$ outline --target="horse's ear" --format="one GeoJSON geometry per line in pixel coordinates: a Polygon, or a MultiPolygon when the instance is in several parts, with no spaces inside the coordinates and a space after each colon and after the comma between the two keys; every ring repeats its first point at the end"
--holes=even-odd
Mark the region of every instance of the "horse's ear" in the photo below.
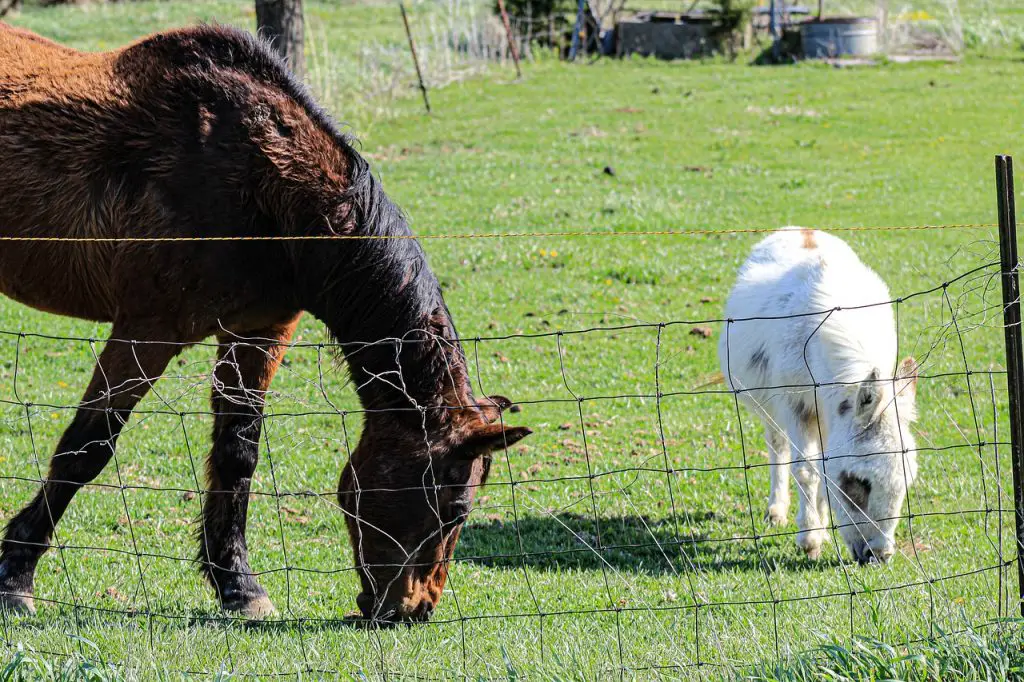
{"type": "Polygon", "coordinates": [[[492,423],[498,420],[501,414],[513,404],[511,400],[501,395],[492,395],[478,401],[477,403],[489,423],[492,423]]]}
{"type": "Polygon", "coordinates": [[[507,427],[499,423],[484,425],[469,432],[455,446],[452,451],[459,456],[468,459],[472,459],[513,445],[532,433],[532,430],[526,427],[507,427]]]}

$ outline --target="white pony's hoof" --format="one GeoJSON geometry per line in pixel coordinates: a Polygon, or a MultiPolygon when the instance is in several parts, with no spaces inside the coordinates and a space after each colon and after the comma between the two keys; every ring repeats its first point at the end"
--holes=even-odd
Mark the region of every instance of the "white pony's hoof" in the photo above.
{"type": "Polygon", "coordinates": [[[828,538],[828,534],[821,530],[814,530],[810,531],[802,531],[797,534],[797,543],[801,550],[806,554],[807,558],[813,561],[817,561],[821,556],[823,544],[828,538]]]}
{"type": "Polygon", "coordinates": [[[783,526],[788,522],[786,506],[781,504],[770,505],[765,515],[764,520],[767,522],[769,526],[783,526]]]}

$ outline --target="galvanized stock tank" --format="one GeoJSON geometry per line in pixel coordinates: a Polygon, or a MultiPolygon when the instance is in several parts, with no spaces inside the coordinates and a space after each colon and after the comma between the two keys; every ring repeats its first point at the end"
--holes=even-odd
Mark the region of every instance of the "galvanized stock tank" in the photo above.
{"type": "Polygon", "coordinates": [[[814,20],[803,23],[800,26],[804,57],[810,59],[844,56],[867,56],[878,52],[878,29],[876,19],[868,17],[827,17],[820,20],[814,20]]]}

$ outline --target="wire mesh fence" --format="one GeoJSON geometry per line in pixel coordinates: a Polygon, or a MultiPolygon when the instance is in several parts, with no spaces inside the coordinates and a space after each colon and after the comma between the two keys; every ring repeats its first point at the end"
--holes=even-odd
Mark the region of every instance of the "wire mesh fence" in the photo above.
{"type": "MultiPolygon", "coordinates": [[[[617,321],[611,316],[588,326],[560,326],[557,313],[543,332],[461,334],[461,349],[476,397],[502,392],[515,399],[498,421],[533,428],[530,438],[486,457],[490,476],[449,481],[439,458],[420,457],[412,485],[338,488],[337,478],[359,443],[360,434],[382,411],[360,405],[353,388],[366,378],[345,375],[339,354],[384,346],[396,356],[395,373],[385,380],[404,386],[397,359],[407,346],[451,344],[431,334],[353,344],[292,340],[272,387],[266,393],[245,387],[239,356],[274,351],[268,340],[236,338],[213,361],[214,343],[184,347],[125,423],[108,467],[82,490],[56,531],[36,574],[34,616],[2,611],[2,636],[8,658],[22,648],[44,656],[81,658],[113,667],[126,677],[147,677],[155,659],[176,661],[162,672],[250,677],[357,675],[388,679],[501,678],[572,665],[605,676],[682,676],[776,661],[819,644],[861,636],[899,643],[999,621],[1018,611],[1012,468],[998,244],[979,238],[957,252],[956,271],[926,287],[869,303],[894,315],[900,354],[917,358],[918,421],[912,428],[919,473],[895,517],[872,521],[896,521],[895,554],[885,566],[861,566],[844,542],[844,525],[833,509],[820,520],[827,537],[816,560],[796,546],[804,527],[765,520],[772,471],[789,480],[789,465],[770,461],[757,415],[740,407],[744,392],[818,396],[843,382],[736,387],[711,375],[718,368],[692,362],[700,343],[732,344],[744,321],[725,317],[720,300],[701,301],[705,313],[658,321],[617,321]],[[203,475],[210,434],[218,417],[251,417],[253,404],[265,404],[258,449],[260,462],[246,497],[251,569],[279,611],[255,624],[219,609],[213,591],[199,578],[196,545],[205,538],[203,507],[210,498],[238,491],[219,489],[203,475]],[[440,500],[469,487],[476,497],[453,556],[439,560],[449,571],[443,597],[428,621],[409,628],[367,627],[366,618],[350,616],[368,560],[349,541],[352,496],[396,509],[410,535],[389,538],[401,555],[384,569],[433,571],[438,557],[422,553],[426,538],[449,540],[462,517],[447,515],[440,500]],[[410,494],[427,500],[426,512],[401,516],[410,494]],[[223,400],[210,407],[210,385],[223,400]]],[[[9,522],[48,478],[47,461],[74,413],[98,408],[113,420],[126,415],[80,403],[78,395],[109,347],[121,345],[137,354],[147,343],[8,329],[0,331],[0,514],[9,522]]],[[[785,318],[825,320],[844,311],[811,309],[785,318]]],[[[107,398],[139,389],[116,381],[103,387],[107,398]]],[[[867,451],[855,456],[869,458],[900,453],[867,451]]],[[[466,406],[448,403],[436,409],[458,411],[466,406]]]]}

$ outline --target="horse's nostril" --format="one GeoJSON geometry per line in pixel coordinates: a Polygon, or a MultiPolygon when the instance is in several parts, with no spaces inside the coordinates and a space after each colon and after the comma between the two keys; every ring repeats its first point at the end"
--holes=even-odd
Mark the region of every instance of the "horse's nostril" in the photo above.
{"type": "Polygon", "coordinates": [[[417,621],[422,622],[429,620],[434,610],[434,605],[430,600],[424,599],[413,609],[411,611],[407,612],[406,619],[413,622],[417,621]]]}

